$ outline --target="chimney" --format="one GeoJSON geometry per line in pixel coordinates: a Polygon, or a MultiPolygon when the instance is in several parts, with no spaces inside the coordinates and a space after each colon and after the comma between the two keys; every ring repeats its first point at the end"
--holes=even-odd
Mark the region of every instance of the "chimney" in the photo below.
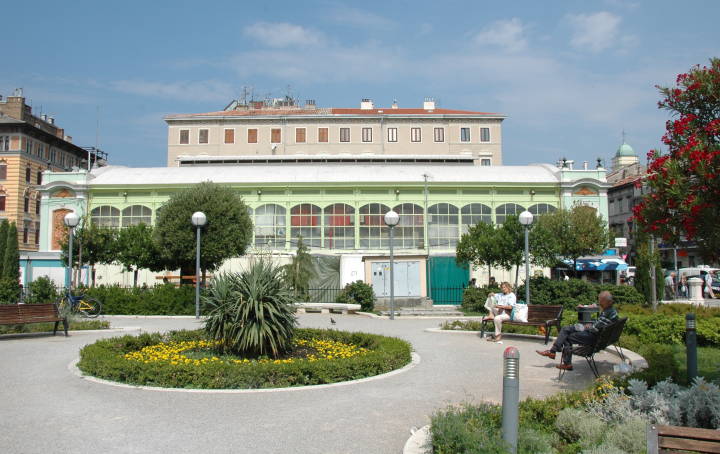
{"type": "Polygon", "coordinates": [[[587,170],[589,169],[589,165],[588,161],[583,161],[583,170],[587,170]]]}
{"type": "Polygon", "coordinates": [[[48,122],[48,118],[46,114],[42,114],[41,117],[41,118],[44,122],[48,122]]]}
{"type": "Polygon", "coordinates": [[[314,109],[316,106],[316,101],[313,99],[309,99],[305,101],[305,107],[307,108],[314,109]]]}
{"type": "Polygon", "coordinates": [[[396,99],[394,99],[392,105],[392,109],[397,109],[399,108],[398,103],[396,99]]]}
{"type": "Polygon", "coordinates": [[[435,102],[434,98],[430,97],[426,97],[424,101],[423,108],[424,110],[428,110],[431,111],[435,109],[435,102]]]}
{"type": "Polygon", "coordinates": [[[21,88],[16,88],[14,91],[14,92],[13,96],[18,97],[23,97],[23,89],[21,88]]]}
{"type": "Polygon", "coordinates": [[[55,122],[55,121],[54,117],[50,116],[48,116],[47,119],[48,123],[53,124],[54,126],[55,122]]]}
{"type": "Polygon", "coordinates": [[[68,135],[64,136],[64,140],[68,142],[72,143],[72,136],[66,136],[68,135]]]}
{"type": "Polygon", "coordinates": [[[374,109],[374,105],[372,100],[368,98],[365,98],[361,100],[360,109],[363,110],[370,110],[374,109]]]}

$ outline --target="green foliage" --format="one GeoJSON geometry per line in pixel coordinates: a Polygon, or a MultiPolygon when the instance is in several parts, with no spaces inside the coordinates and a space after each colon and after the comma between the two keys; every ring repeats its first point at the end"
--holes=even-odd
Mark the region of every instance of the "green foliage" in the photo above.
{"type": "Polygon", "coordinates": [[[47,276],[41,276],[28,284],[28,296],[26,299],[26,303],[48,303],[56,301],[58,297],[57,290],[53,281],[47,276]]]}
{"type": "Polygon", "coordinates": [[[521,425],[534,426],[541,428],[546,428],[553,427],[558,416],[561,411],[566,408],[575,408],[581,406],[584,402],[586,397],[584,393],[580,392],[563,392],[541,399],[528,398],[520,403],[520,410],[519,417],[521,425]]]}
{"type": "Polygon", "coordinates": [[[5,252],[7,241],[7,232],[9,227],[9,223],[7,219],[3,219],[0,223],[0,277],[3,277],[4,261],[5,252]]]}
{"type": "Polygon", "coordinates": [[[463,310],[470,312],[480,312],[484,313],[488,311],[484,307],[484,305],[489,293],[496,293],[500,291],[498,287],[480,287],[470,286],[465,288],[463,294],[463,298],[461,306],[463,310]]]}
{"type": "Polygon", "coordinates": [[[598,444],[602,438],[604,429],[603,425],[599,424],[596,417],[579,408],[565,408],[559,413],[555,422],[555,426],[561,436],[572,443],[576,442],[583,447],[589,447],[598,444]]]}
{"type": "MultiPolygon", "coordinates": [[[[93,268],[96,264],[107,264],[112,263],[115,259],[115,239],[117,234],[117,230],[107,227],[100,226],[90,223],[86,216],[74,230],[75,232],[73,240],[73,266],[78,266],[80,257],[79,251],[82,249],[82,265],[88,265],[93,268]]],[[[61,256],[64,266],[67,266],[69,242],[68,239],[68,230],[66,227],[66,234],[61,242],[61,256]]]]}
{"type": "Polygon", "coordinates": [[[220,341],[224,352],[254,356],[269,355],[276,357],[290,348],[294,330],[297,323],[293,304],[294,300],[291,292],[282,276],[283,270],[267,260],[261,259],[251,264],[248,269],[238,274],[224,274],[217,276],[203,298],[208,308],[205,329],[211,339],[220,341]]]}
{"type": "Polygon", "coordinates": [[[204,330],[171,332],[166,334],[154,333],[103,339],[81,349],[78,366],[84,373],[102,378],[131,384],[181,388],[228,389],[272,388],[323,384],[362,378],[387,372],[404,366],[411,361],[411,347],[407,342],[394,338],[371,334],[333,330],[299,329],[295,331],[296,338],[306,339],[315,338],[351,343],[370,350],[367,354],[347,358],[318,361],[294,361],[290,363],[254,363],[239,365],[220,363],[209,364],[201,368],[183,364],[173,365],[162,363],[140,363],[126,360],[123,355],[161,342],[184,341],[207,339],[204,330]]]}
{"type": "Polygon", "coordinates": [[[117,285],[111,286],[100,286],[84,290],[85,294],[101,301],[103,305],[103,313],[109,315],[191,315],[195,314],[194,297],[194,287],[190,286],[176,287],[170,283],[148,288],[123,288],[117,285]]]}
{"type": "Polygon", "coordinates": [[[436,454],[475,453],[502,454],[509,452],[507,447],[498,434],[500,423],[501,414],[498,406],[484,403],[479,405],[466,405],[459,407],[451,407],[432,416],[431,421],[432,452],[436,454]]]}
{"type": "Polygon", "coordinates": [[[18,282],[14,279],[0,278],[0,304],[14,304],[18,303],[20,294],[20,288],[18,282]]]}
{"type": "Polygon", "coordinates": [[[359,280],[348,284],[347,284],[337,297],[336,302],[346,304],[360,304],[362,312],[372,312],[374,309],[374,303],[376,298],[373,290],[371,286],[363,281],[359,280]]]}
{"type": "MultiPolygon", "coordinates": [[[[15,325],[5,326],[0,326],[0,334],[29,333],[52,332],[54,327],[54,323],[34,323],[32,324],[15,325]]],[[[102,320],[68,320],[69,324],[68,329],[73,331],[84,330],[93,330],[110,329],[110,322],[102,320]]],[[[62,330],[62,325],[59,324],[58,331],[62,330]]]]}
{"type": "MultiPolygon", "coordinates": [[[[617,286],[609,284],[598,285],[587,281],[578,279],[560,280],[553,280],[543,277],[532,277],[530,282],[531,288],[531,304],[563,304],[567,310],[575,310],[576,305],[597,303],[597,297],[600,292],[606,290],[612,293],[615,303],[622,305],[640,304],[644,303],[643,297],[632,286],[617,286]]],[[[523,295],[525,291],[524,283],[517,290],[517,295],[523,295]]]]}
{"type": "Polygon", "coordinates": [[[207,222],[202,230],[201,265],[202,270],[216,270],[226,259],[243,255],[252,237],[252,224],[247,207],[240,196],[231,188],[209,182],[204,182],[174,194],[161,210],[157,220],[154,234],[166,269],[194,269],[196,250],[196,229],[191,223],[191,217],[194,212],[200,211],[206,214],[207,222]]]}
{"type": "Polygon", "coordinates": [[[317,274],[314,269],[312,258],[308,251],[307,247],[300,236],[297,243],[297,251],[291,262],[284,267],[286,278],[287,276],[289,287],[292,289],[295,300],[304,302],[309,300],[309,286],[310,282],[317,274]]]}
{"type": "Polygon", "coordinates": [[[660,262],[659,252],[656,250],[650,253],[649,240],[648,236],[639,231],[636,236],[637,254],[635,259],[636,269],[634,284],[635,288],[643,295],[648,304],[652,304],[652,292],[651,269],[655,266],[656,286],[656,300],[659,301],[663,299],[664,285],[664,278],[660,262]]]}
{"type": "Polygon", "coordinates": [[[14,222],[9,224],[5,249],[3,265],[3,271],[2,278],[9,280],[19,281],[20,274],[19,267],[19,262],[18,239],[17,240],[18,231],[14,222]]]}
{"type": "Polygon", "coordinates": [[[153,227],[140,222],[140,224],[128,226],[118,231],[115,241],[115,260],[123,265],[126,271],[134,271],[134,286],[137,286],[138,274],[138,270],[144,268],[154,271],[162,271],[165,267],[160,259],[161,255],[153,238],[153,227]]]}
{"type": "Polygon", "coordinates": [[[495,237],[496,230],[493,224],[480,222],[475,225],[469,226],[468,231],[461,236],[456,248],[456,260],[458,264],[469,263],[476,267],[493,266],[498,260],[498,254],[496,248],[497,243],[495,237]]]}

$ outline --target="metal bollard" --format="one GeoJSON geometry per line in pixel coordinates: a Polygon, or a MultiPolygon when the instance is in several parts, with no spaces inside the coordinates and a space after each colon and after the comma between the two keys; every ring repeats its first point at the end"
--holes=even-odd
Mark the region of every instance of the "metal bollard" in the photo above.
{"type": "Polygon", "coordinates": [[[697,345],[696,322],[696,317],[694,313],[688,313],[686,316],[686,346],[687,368],[688,385],[692,384],[697,376],[697,345]]]}
{"type": "Polygon", "coordinates": [[[502,430],[503,440],[509,445],[511,454],[517,454],[519,415],[519,353],[516,347],[507,347],[503,354],[504,361],[503,376],[502,421],[502,430]]]}

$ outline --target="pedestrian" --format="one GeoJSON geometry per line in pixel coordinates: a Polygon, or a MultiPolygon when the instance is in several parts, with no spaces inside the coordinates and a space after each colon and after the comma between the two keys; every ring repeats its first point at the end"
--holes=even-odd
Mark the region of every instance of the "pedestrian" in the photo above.
{"type": "Polygon", "coordinates": [[[617,311],[613,306],[613,298],[611,293],[607,291],[602,291],[598,296],[598,305],[603,309],[595,322],[591,324],[578,324],[567,326],[562,328],[551,348],[544,351],[536,351],[539,355],[555,359],[557,351],[562,353],[562,362],[555,367],[562,370],[573,370],[572,361],[572,344],[590,345],[594,345],[600,330],[610,325],[619,319],[617,311]]]}
{"type": "Polygon", "coordinates": [[[701,271],[701,275],[703,279],[704,283],[704,294],[706,298],[716,299],[713,291],[712,286],[713,281],[711,273],[706,271],[701,271]]]}
{"type": "Polygon", "coordinates": [[[675,272],[671,272],[665,279],[665,300],[675,299],[675,288],[676,284],[675,279],[675,272]]]}
{"type": "Polygon", "coordinates": [[[684,275],[682,275],[680,280],[679,287],[679,293],[682,298],[688,298],[688,292],[687,277],[684,275]]]}

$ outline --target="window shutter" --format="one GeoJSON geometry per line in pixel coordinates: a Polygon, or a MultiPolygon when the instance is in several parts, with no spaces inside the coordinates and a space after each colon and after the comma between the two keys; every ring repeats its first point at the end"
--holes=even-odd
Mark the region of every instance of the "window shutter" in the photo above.
{"type": "Polygon", "coordinates": [[[248,143],[257,143],[257,129],[248,129],[248,143]]]}
{"type": "Polygon", "coordinates": [[[280,143],[281,141],[281,129],[277,129],[275,128],[271,130],[271,143],[280,143]]]}
{"type": "Polygon", "coordinates": [[[296,143],[305,143],[306,141],[306,129],[304,128],[297,128],[296,131],[296,143]]]}
{"type": "Polygon", "coordinates": [[[233,129],[225,129],[225,133],[224,142],[226,144],[233,144],[235,141],[235,130],[233,129]]]}
{"type": "Polygon", "coordinates": [[[318,131],[318,142],[328,142],[328,128],[319,128],[318,131]]]}

